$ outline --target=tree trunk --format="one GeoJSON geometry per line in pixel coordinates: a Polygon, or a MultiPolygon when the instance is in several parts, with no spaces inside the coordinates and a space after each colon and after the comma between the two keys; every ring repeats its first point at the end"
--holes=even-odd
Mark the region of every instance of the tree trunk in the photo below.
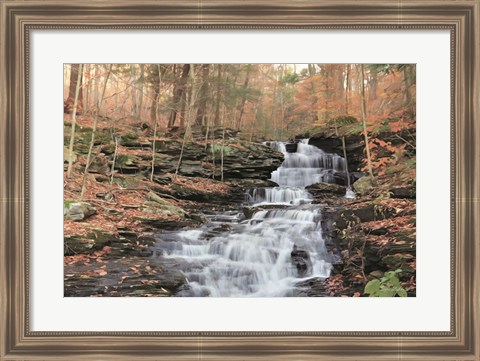
{"type": "Polygon", "coordinates": [[[137,113],[137,109],[136,100],[137,96],[136,81],[136,75],[135,64],[131,64],[130,66],[132,75],[131,88],[131,103],[132,101],[131,108],[131,117],[135,119],[137,119],[138,118],[137,113]]]}
{"type": "Polygon", "coordinates": [[[414,104],[411,93],[411,89],[410,89],[413,83],[413,78],[412,69],[411,65],[405,65],[403,69],[404,81],[404,85],[405,89],[404,94],[404,105],[405,107],[410,113],[415,114],[415,109],[414,104]]]}
{"type": "Polygon", "coordinates": [[[364,135],[365,147],[367,158],[367,162],[368,170],[369,174],[372,179],[374,178],[373,173],[369,144],[369,140],[367,132],[367,125],[366,118],[367,120],[366,105],[365,89],[364,76],[364,66],[362,63],[360,66],[360,72],[361,92],[362,102],[361,107],[362,111],[363,131],[364,135]]]}
{"type": "Polygon", "coordinates": [[[245,80],[243,86],[243,96],[241,102],[240,113],[237,122],[237,127],[236,127],[239,131],[241,128],[241,124],[243,113],[244,115],[244,110],[247,98],[246,95],[249,82],[250,78],[250,74],[251,70],[250,66],[247,65],[247,70],[245,80]]]}
{"type": "MultiPolygon", "coordinates": [[[[169,120],[168,124],[168,128],[172,128],[175,124],[179,109],[183,108],[184,104],[183,100],[185,100],[184,93],[185,87],[190,70],[190,64],[184,64],[182,70],[181,78],[176,80],[176,83],[174,87],[174,91],[172,105],[172,109],[169,120]]],[[[183,115],[181,121],[183,124],[183,115]]]]}
{"type": "Polygon", "coordinates": [[[198,99],[197,100],[197,112],[194,124],[196,126],[201,126],[206,124],[206,109],[207,105],[208,93],[209,88],[208,83],[209,70],[210,64],[202,64],[202,82],[200,86],[198,99]]]}
{"type": "MultiPolygon", "coordinates": [[[[152,157],[151,170],[150,181],[154,182],[153,181],[154,171],[155,159],[156,147],[156,143],[158,116],[158,112],[159,104],[158,99],[159,97],[157,95],[157,101],[155,105],[155,115],[153,139],[152,150],[152,157]]],[[[160,89],[161,83],[161,69],[159,63],[158,66],[158,86],[156,86],[158,89],[158,94],[160,89]]]]}
{"type": "Polygon", "coordinates": [[[97,109],[99,100],[99,85],[100,75],[99,68],[98,64],[96,65],[94,65],[94,94],[93,105],[94,109],[97,109]]]}
{"type": "Polygon", "coordinates": [[[141,120],[142,116],[143,99],[144,81],[144,76],[145,64],[140,64],[140,71],[141,69],[140,78],[140,88],[139,93],[138,106],[137,115],[140,120],[141,120]]]}
{"type": "Polygon", "coordinates": [[[185,123],[186,115],[185,117],[187,102],[187,92],[185,91],[183,91],[181,97],[180,102],[181,100],[180,119],[180,126],[181,128],[185,128],[185,123]]]}
{"type": "Polygon", "coordinates": [[[73,149],[75,133],[76,121],[76,116],[78,101],[80,90],[80,85],[81,81],[80,80],[83,68],[83,64],[80,64],[77,73],[76,90],[75,90],[73,107],[72,112],[72,119],[71,132],[69,148],[69,155],[67,173],[67,177],[70,178],[72,169],[73,161],[73,149]]]}
{"type": "Polygon", "coordinates": [[[71,64],[70,79],[69,89],[69,93],[66,102],[65,100],[64,111],[69,114],[72,111],[76,92],[77,86],[77,82],[79,85],[79,90],[77,102],[77,114],[81,114],[83,111],[83,103],[82,80],[82,72],[83,71],[79,70],[80,64],[71,64]]]}
{"type": "Polygon", "coordinates": [[[175,176],[177,176],[181,165],[185,144],[187,140],[190,140],[191,136],[191,131],[190,127],[194,120],[194,110],[196,101],[197,93],[195,77],[194,65],[192,63],[191,68],[192,68],[190,73],[191,83],[191,87],[189,101],[187,121],[186,127],[182,143],[180,154],[175,173],[175,176]]]}
{"type": "Polygon", "coordinates": [[[85,75],[86,73],[85,80],[85,88],[84,107],[84,111],[87,112],[88,112],[89,105],[90,85],[90,64],[86,64],[85,67],[85,75]]]}
{"type": "Polygon", "coordinates": [[[271,114],[270,116],[271,122],[270,122],[273,126],[272,133],[270,134],[275,134],[276,132],[276,107],[277,87],[277,77],[275,73],[274,74],[274,82],[272,96],[272,103],[271,114]]]}
{"type": "Polygon", "coordinates": [[[349,91],[349,80],[350,82],[349,76],[350,66],[351,65],[347,64],[345,66],[345,115],[347,115],[348,117],[349,111],[348,105],[349,91]]]}
{"type": "Polygon", "coordinates": [[[216,89],[217,93],[216,95],[215,112],[214,125],[219,127],[220,123],[220,111],[221,93],[221,89],[222,69],[222,65],[218,63],[217,76],[217,82],[216,89]]]}
{"type": "Polygon", "coordinates": [[[377,85],[377,75],[375,72],[371,72],[370,74],[369,81],[369,95],[368,97],[369,101],[372,101],[376,99],[377,85]]]}
{"type": "Polygon", "coordinates": [[[95,141],[96,130],[101,106],[104,98],[107,85],[110,74],[111,73],[112,65],[110,65],[105,81],[100,101],[97,104],[96,114],[95,114],[92,132],[91,140],[87,157],[86,162],[85,169],[82,182],[82,186],[80,198],[80,201],[82,201],[86,190],[86,180],[88,173],[88,169],[91,161],[91,157],[93,148],[95,141]]]}
{"type": "Polygon", "coordinates": [[[155,127],[157,120],[157,105],[159,100],[160,90],[160,73],[161,69],[159,64],[157,70],[153,69],[154,80],[153,78],[153,95],[150,108],[150,121],[153,127],[154,125],[155,127]]]}

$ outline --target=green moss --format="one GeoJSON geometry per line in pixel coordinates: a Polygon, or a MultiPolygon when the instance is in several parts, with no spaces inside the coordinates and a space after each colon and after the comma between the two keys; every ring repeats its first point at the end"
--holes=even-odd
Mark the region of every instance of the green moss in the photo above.
{"type": "Polygon", "coordinates": [[[211,144],[209,147],[209,153],[214,155],[215,157],[220,158],[222,154],[222,148],[223,150],[223,156],[226,157],[234,155],[237,151],[238,153],[240,149],[226,145],[222,146],[221,144],[211,144]]]}
{"type": "Polygon", "coordinates": [[[134,140],[139,138],[139,135],[136,133],[132,131],[131,131],[129,132],[128,132],[122,135],[122,139],[123,138],[131,140],[134,140]]]}
{"type": "Polygon", "coordinates": [[[71,204],[77,202],[74,200],[64,200],[64,208],[68,208],[71,204]]]}
{"type": "Polygon", "coordinates": [[[118,155],[115,162],[119,167],[124,166],[129,166],[133,165],[137,162],[137,158],[133,156],[125,155],[118,155]]]}

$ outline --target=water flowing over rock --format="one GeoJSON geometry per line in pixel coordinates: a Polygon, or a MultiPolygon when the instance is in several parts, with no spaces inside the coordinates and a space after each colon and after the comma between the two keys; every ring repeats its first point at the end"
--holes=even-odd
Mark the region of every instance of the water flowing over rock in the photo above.
{"type": "MultiPolygon", "coordinates": [[[[333,176],[338,172],[345,172],[345,161],[339,156],[327,153],[309,144],[305,140],[298,143],[294,153],[291,146],[287,152],[286,142],[268,142],[264,144],[283,153],[285,160],[277,170],[273,171],[271,180],[280,186],[251,188],[247,193],[246,200],[253,207],[246,208],[251,219],[247,219],[239,212],[207,215],[208,222],[199,229],[160,233],[156,247],[163,260],[170,263],[174,269],[180,269],[185,275],[188,281],[188,288],[178,291],[177,296],[249,297],[268,296],[305,296],[310,294],[302,291],[306,280],[315,279],[317,283],[331,274],[331,255],[327,252],[321,226],[322,216],[320,205],[311,204],[313,197],[304,187],[321,182],[334,182],[333,176]]],[[[323,295],[317,291],[316,296],[323,295]]]]}

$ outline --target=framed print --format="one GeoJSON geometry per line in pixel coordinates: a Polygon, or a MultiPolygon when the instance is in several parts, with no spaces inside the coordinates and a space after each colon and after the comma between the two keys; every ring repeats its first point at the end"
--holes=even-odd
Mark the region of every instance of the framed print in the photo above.
{"type": "Polygon", "coordinates": [[[229,2],[206,1],[181,4],[164,1],[113,2],[1,1],[1,194],[1,360],[101,359],[178,360],[200,359],[413,360],[475,360],[479,358],[479,258],[478,235],[479,163],[476,146],[479,136],[479,0],[386,2],[374,1],[229,2]]]}

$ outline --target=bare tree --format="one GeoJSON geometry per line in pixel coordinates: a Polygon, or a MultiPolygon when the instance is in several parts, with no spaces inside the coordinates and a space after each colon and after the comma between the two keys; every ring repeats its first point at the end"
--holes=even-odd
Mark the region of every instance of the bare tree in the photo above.
{"type": "Polygon", "coordinates": [[[145,64],[140,64],[140,85],[139,96],[137,114],[138,118],[141,119],[142,110],[143,102],[144,79],[145,65],[145,64]]]}
{"type": "MultiPolygon", "coordinates": [[[[158,122],[158,116],[159,100],[157,96],[156,98],[157,100],[155,106],[155,112],[154,131],[153,135],[152,154],[152,158],[151,171],[150,180],[153,181],[154,171],[155,160],[156,146],[157,126],[158,122]]],[[[159,64],[157,64],[159,77],[158,75],[158,85],[155,85],[156,89],[158,86],[158,90],[160,90],[161,84],[161,68],[159,64]]]]}
{"type": "Polygon", "coordinates": [[[366,108],[365,85],[364,74],[364,66],[362,63],[360,66],[360,75],[362,104],[361,108],[363,125],[363,131],[364,135],[365,147],[367,158],[367,162],[368,170],[369,174],[372,179],[374,178],[372,166],[368,135],[367,130],[367,125],[366,121],[367,117],[366,108]]]}
{"type": "Polygon", "coordinates": [[[83,68],[83,64],[80,64],[77,73],[76,89],[75,91],[73,107],[72,114],[72,118],[71,133],[69,147],[69,155],[67,173],[67,177],[70,178],[72,169],[73,161],[73,148],[75,135],[76,119],[76,115],[78,103],[79,95],[81,84],[81,79],[83,68]]]}
{"type": "Polygon", "coordinates": [[[91,140],[87,157],[82,183],[82,188],[81,192],[80,199],[82,201],[86,190],[86,177],[87,179],[89,164],[90,166],[92,152],[95,140],[96,131],[100,110],[105,94],[106,89],[110,75],[112,67],[112,65],[110,64],[105,80],[101,98],[97,104],[97,108],[95,114],[92,132],[91,140]]]}
{"type": "Polygon", "coordinates": [[[79,69],[81,68],[79,64],[72,64],[70,68],[70,78],[69,91],[67,99],[65,102],[65,109],[68,113],[73,106],[73,105],[77,87],[78,83],[80,87],[77,97],[77,112],[82,113],[83,107],[83,103],[82,80],[82,75],[83,71],[79,69]]]}
{"type": "Polygon", "coordinates": [[[182,143],[180,154],[175,173],[175,176],[177,176],[179,171],[180,166],[182,162],[182,160],[185,144],[187,139],[191,138],[191,125],[194,121],[193,117],[194,112],[195,104],[197,96],[197,86],[195,76],[195,69],[193,64],[191,64],[190,78],[191,80],[191,86],[188,111],[186,127],[182,143]]]}

